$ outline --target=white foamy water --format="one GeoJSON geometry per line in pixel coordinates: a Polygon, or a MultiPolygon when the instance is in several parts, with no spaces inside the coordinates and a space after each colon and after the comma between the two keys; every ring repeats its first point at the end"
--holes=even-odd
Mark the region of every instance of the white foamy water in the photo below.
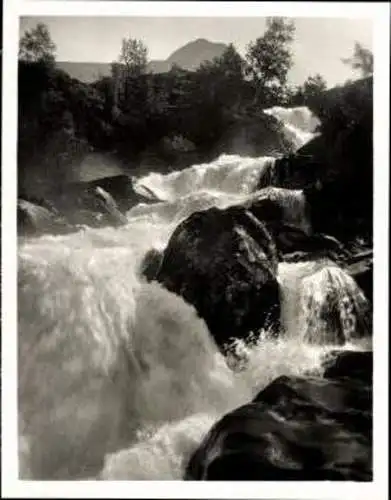
{"type": "MultiPolygon", "coordinates": [[[[270,160],[236,158],[229,163],[227,158],[202,167],[199,175],[196,168],[166,176],[147,187],[165,193],[164,202],[134,207],[127,215],[128,224],[119,228],[85,229],[71,234],[20,240],[18,280],[19,352],[19,441],[20,474],[22,478],[49,479],[181,479],[188,459],[215,421],[228,411],[247,402],[277,376],[321,372],[321,357],[331,348],[335,347],[335,335],[317,334],[308,328],[313,318],[320,320],[322,307],[311,306],[307,296],[316,297],[316,304],[330,304],[339,311],[349,347],[360,349],[365,347],[365,340],[356,342],[345,317],[360,317],[366,302],[353,281],[342,271],[325,263],[280,264],[279,274],[282,290],[282,316],[284,329],[279,340],[271,340],[261,331],[259,340],[250,346],[238,341],[235,347],[236,354],[246,361],[244,368],[236,372],[232,371],[214,343],[203,320],[199,318],[193,307],[155,283],[145,283],[139,272],[141,261],[150,248],[163,249],[176,225],[194,211],[214,206],[223,207],[247,199],[254,183],[251,172],[259,172],[270,160]],[[334,293],[339,300],[327,302],[334,293]]],[[[299,192],[291,195],[286,215],[289,222],[305,217],[299,192]]]]}
{"type": "Polygon", "coordinates": [[[274,157],[264,157],[254,158],[223,154],[212,163],[196,165],[177,172],[173,172],[169,174],[151,173],[137,180],[134,186],[136,191],[144,195],[149,195],[143,188],[147,188],[149,192],[154,194],[159,200],[172,201],[190,194],[208,191],[237,195],[248,194],[254,191],[261,177],[268,174],[274,165],[274,157]]]}
{"type": "Polygon", "coordinates": [[[316,130],[317,127],[320,123],[319,119],[306,107],[304,106],[292,108],[285,108],[277,106],[264,110],[263,112],[274,117],[282,123],[284,132],[293,145],[296,150],[298,149],[308,142],[317,135],[316,130]]]}

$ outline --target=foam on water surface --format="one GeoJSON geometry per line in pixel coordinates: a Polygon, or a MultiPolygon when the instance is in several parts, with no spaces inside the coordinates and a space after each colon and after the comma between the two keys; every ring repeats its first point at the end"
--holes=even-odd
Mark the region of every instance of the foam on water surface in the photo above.
{"type": "Polygon", "coordinates": [[[286,108],[278,106],[275,106],[264,110],[263,112],[274,117],[283,125],[283,129],[287,137],[291,142],[295,150],[297,150],[317,135],[316,129],[320,124],[319,119],[312,113],[308,107],[303,106],[291,108],[286,108]]]}
{"type": "Polygon", "coordinates": [[[173,172],[169,174],[151,173],[137,180],[134,186],[136,191],[145,194],[144,186],[159,199],[166,201],[172,201],[190,194],[207,191],[229,194],[247,194],[253,191],[258,183],[261,176],[267,173],[269,169],[273,168],[274,158],[268,157],[253,158],[236,155],[222,155],[211,163],[196,165],[177,172],[173,172]]]}

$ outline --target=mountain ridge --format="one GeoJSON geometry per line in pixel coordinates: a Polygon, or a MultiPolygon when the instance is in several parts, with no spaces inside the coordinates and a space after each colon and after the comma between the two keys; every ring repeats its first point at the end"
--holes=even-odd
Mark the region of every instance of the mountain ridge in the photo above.
{"type": "MultiPolygon", "coordinates": [[[[203,62],[210,61],[217,57],[221,56],[228,45],[220,42],[213,42],[199,37],[198,39],[191,41],[180,47],[173,52],[164,60],[151,60],[147,66],[147,71],[153,73],[164,73],[170,71],[172,66],[176,65],[186,70],[195,71],[203,62]]],[[[85,62],[57,61],[57,67],[68,73],[73,78],[75,78],[85,83],[92,83],[100,78],[110,76],[111,72],[111,62],[85,62]]]]}

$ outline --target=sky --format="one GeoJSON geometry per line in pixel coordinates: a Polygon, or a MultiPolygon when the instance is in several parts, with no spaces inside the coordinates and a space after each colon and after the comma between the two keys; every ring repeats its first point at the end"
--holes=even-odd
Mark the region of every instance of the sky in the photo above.
{"type": "MultiPolygon", "coordinates": [[[[67,16],[45,17],[21,17],[20,33],[32,28],[39,22],[46,23],[57,48],[57,60],[64,61],[97,62],[110,62],[116,59],[120,50],[122,38],[129,36],[140,39],[147,45],[150,59],[166,59],[172,52],[190,41],[201,37],[214,42],[232,43],[243,56],[248,44],[264,33],[266,22],[264,17],[241,18],[223,17],[176,18],[164,17],[78,17],[67,16]]],[[[372,19],[327,18],[292,18],[296,27],[295,40],[292,47],[294,54],[294,65],[290,73],[290,83],[301,84],[307,76],[319,73],[326,79],[329,85],[334,85],[359,76],[340,60],[351,55],[356,40],[372,51],[372,19]]]]}

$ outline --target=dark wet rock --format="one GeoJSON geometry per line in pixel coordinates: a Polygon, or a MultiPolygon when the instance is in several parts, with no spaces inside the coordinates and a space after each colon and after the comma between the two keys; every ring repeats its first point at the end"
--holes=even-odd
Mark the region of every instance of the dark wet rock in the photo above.
{"type": "Polygon", "coordinates": [[[94,192],[96,196],[101,203],[102,208],[106,215],[112,223],[114,225],[122,225],[127,223],[126,217],[118,208],[117,204],[109,193],[99,186],[95,188],[94,192]]]}
{"type": "MultiPolygon", "coordinates": [[[[96,228],[111,226],[117,227],[127,223],[127,219],[124,213],[120,209],[118,204],[109,192],[100,186],[105,183],[100,179],[89,183],[83,182],[68,184],[64,190],[60,193],[50,193],[51,203],[55,209],[56,213],[61,215],[75,231],[80,226],[86,226],[96,228]]],[[[127,176],[115,176],[124,178],[127,176]]]]}
{"type": "Polygon", "coordinates": [[[292,481],[337,480],[372,481],[372,388],[361,380],[335,380],[312,377],[283,377],[277,379],[259,393],[252,402],[239,408],[228,414],[215,424],[191,458],[186,471],[185,480],[271,480],[292,481]]]}
{"type": "Polygon", "coordinates": [[[22,236],[38,236],[46,233],[61,234],[67,233],[73,230],[71,225],[69,225],[67,221],[59,216],[57,212],[52,211],[42,205],[38,205],[23,199],[18,199],[17,204],[17,222],[18,234],[22,236]]]}
{"type": "Polygon", "coordinates": [[[163,252],[153,248],[152,247],[145,255],[141,263],[141,267],[140,271],[143,276],[149,281],[153,281],[156,277],[160,268],[163,256],[163,252]]]}
{"type": "Polygon", "coordinates": [[[355,379],[364,383],[369,386],[372,384],[373,376],[373,351],[336,351],[329,353],[324,363],[325,367],[324,377],[335,380],[347,378],[355,379]]]}
{"type": "Polygon", "coordinates": [[[152,201],[146,196],[144,196],[136,192],[133,187],[133,178],[127,175],[119,175],[115,176],[107,177],[88,182],[86,188],[94,192],[99,187],[111,195],[115,201],[120,211],[124,212],[128,210],[139,203],[149,203],[152,201]]]}
{"type": "Polygon", "coordinates": [[[299,228],[291,225],[282,223],[283,224],[268,224],[267,227],[273,237],[282,260],[292,262],[302,260],[309,260],[329,259],[335,262],[343,262],[346,257],[346,252],[340,243],[334,238],[327,235],[319,234],[308,234],[299,228]],[[296,254],[293,258],[291,255],[296,254]],[[305,256],[304,259],[299,258],[305,256]]]}
{"type": "Polygon", "coordinates": [[[139,203],[150,203],[151,201],[148,197],[137,193],[133,187],[133,181],[131,177],[126,175],[116,175],[102,178],[87,182],[76,182],[68,184],[65,192],[61,199],[56,198],[55,203],[64,211],[69,211],[76,208],[94,211],[101,211],[101,197],[97,196],[97,190],[101,189],[109,195],[115,203],[119,212],[123,213],[139,203]]]}
{"type": "Polygon", "coordinates": [[[362,290],[369,301],[373,302],[373,251],[372,250],[353,256],[350,261],[347,265],[346,269],[349,274],[353,277],[358,285],[362,290]]]}
{"type": "Polygon", "coordinates": [[[193,214],[179,225],[171,237],[163,256],[157,278],[167,289],[182,296],[186,301],[195,306],[199,314],[206,322],[218,345],[223,346],[231,337],[244,338],[252,331],[273,325],[278,326],[280,315],[280,292],[276,276],[278,263],[276,248],[265,226],[253,214],[241,207],[233,207],[223,210],[214,208],[193,214]]]}
{"type": "Polygon", "coordinates": [[[310,207],[302,190],[296,190],[273,187],[268,187],[252,194],[242,206],[250,211],[265,224],[275,243],[278,251],[280,260],[285,260],[284,256],[296,252],[306,253],[311,261],[314,258],[330,258],[337,262],[342,261],[349,255],[342,243],[333,236],[312,231],[310,216],[310,207]]]}
{"type": "Polygon", "coordinates": [[[33,204],[36,205],[40,206],[46,209],[54,215],[59,215],[59,214],[53,203],[52,203],[47,199],[45,197],[39,196],[29,195],[23,191],[20,191],[18,197],[19,200],[24,200],[33,204]]]}

